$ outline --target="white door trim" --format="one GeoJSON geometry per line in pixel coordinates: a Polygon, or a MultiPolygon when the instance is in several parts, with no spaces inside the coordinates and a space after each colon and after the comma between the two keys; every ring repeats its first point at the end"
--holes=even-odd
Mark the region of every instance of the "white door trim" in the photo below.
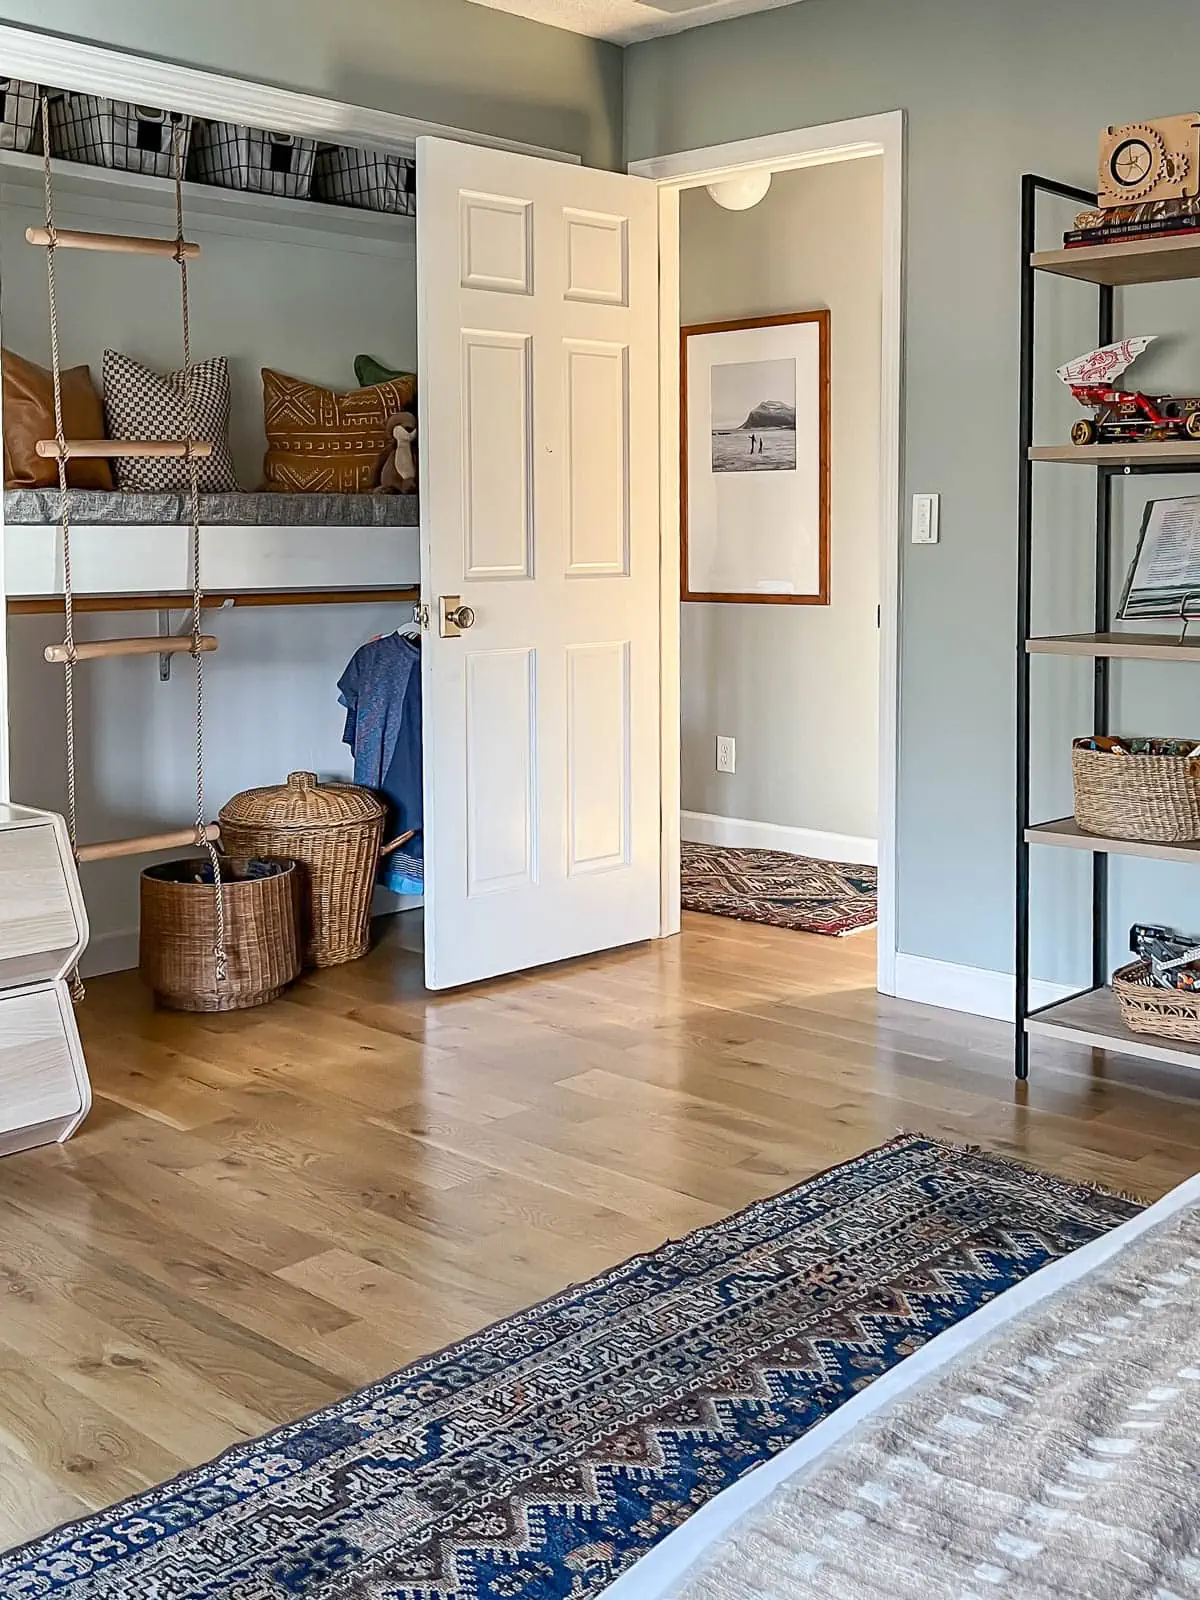
{"type": "Polygon", "coordinates": [[[579,164],[579,156],[410,117],[177,64],[4,23],[0,27],[0,60],[4,75],[83,93],[94,93],[223,120],[277,128],[302,135],[412,155],[417,136],[430,135],[579,164]]]}
{"type": "Polygon", "coordinates": [[[901,430],[904,261],[904,111],[895,111],[633,162],[629,172],[660,184],[660,325],[662,360],[662,675],[660,697],[663,731],[663,937],[679,932],[679,731],[680,608],[679,603],[679,292],[678,193],[745,169],[765,166],[782,171],[875,155],[883,159],[883,256],[880,565],[879,798],[878,853],[879,868],[878,989],[885,994],[896,993],[896,834],[899,692],[900,543],[902,526],[901,430]]]}

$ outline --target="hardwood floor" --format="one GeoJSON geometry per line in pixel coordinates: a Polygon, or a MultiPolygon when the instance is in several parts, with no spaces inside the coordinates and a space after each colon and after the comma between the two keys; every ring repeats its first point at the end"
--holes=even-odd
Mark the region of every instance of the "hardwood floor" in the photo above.
{"type": "Polygon", "coordinates": [[[877,998],[870,935],[837,941],[691,915],[680,938],[438,998],[425,995],[407,923],[365,961],[311,977],[270,1009],[209,1019],[155,1012],[132,974],[93,982],[81,1019],[97,1097],[94,1113],[72,1145],[0,1161],[0,1547],[151,1485],[237,1441],[312,1410],[479,1326],[881,1142],[902,1126],[980,1144],[1067,1174],[1155,1197],[1200,1166],[1200,1078],[1179,1070],[1039,1048],[1028,1087],[1013,1084],[1007,1026],[877,998]]]}

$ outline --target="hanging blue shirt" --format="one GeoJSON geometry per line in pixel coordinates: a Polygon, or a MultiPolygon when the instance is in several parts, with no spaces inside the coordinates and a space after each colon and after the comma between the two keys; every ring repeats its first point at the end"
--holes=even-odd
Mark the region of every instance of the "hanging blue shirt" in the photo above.
{"type": "Polygon", "coordinates": [[[416,828],[417,836],[404,847],[404,854],[416,861],[422,860],[423,796],[421,672],[418,641],[393,633],[360,647],[338,682],[340,702],[347,711],[343,740],[354,752],[354,781],[380,793],[389,805],[385,840],[416,828]]]}

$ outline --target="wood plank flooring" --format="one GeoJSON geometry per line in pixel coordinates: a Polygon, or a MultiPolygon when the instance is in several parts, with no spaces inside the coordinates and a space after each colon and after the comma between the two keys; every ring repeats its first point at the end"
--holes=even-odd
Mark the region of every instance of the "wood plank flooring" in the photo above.
{"type": "Polygon", "coordinates": [[[1155,1197],[1200,1166],[1200,1075],[1039,1046],[1028,1088],[1013,1084],[1008,1027],[876,997],[871,936],[833,940],[691,915],[680,938],[436,998],[423,992],[412,918],[402,919],[368,960],[310,978],[270,1009],[209,1019],[155,1012],[132,974],[93,982],[81,1019],[97,1096],[94,1113],[72,1145],[0,1161],[0,1547],[158,1482],[235,1442],[310,1411],[477,1327],[864,1150],[906,1127],[983,1145],[1067,1174],[1155,1197]]]}

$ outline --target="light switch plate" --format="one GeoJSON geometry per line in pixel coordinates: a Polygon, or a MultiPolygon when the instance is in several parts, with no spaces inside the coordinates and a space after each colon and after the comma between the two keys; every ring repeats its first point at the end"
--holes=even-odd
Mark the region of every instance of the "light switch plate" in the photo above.
{"type": "Polygon", "coordinates": [[[911,536],[913,544],[935,544],[939,542],[939,524],[940,498],[939,494],[919,493],[913,495],[912,524],[911,536]]]}

